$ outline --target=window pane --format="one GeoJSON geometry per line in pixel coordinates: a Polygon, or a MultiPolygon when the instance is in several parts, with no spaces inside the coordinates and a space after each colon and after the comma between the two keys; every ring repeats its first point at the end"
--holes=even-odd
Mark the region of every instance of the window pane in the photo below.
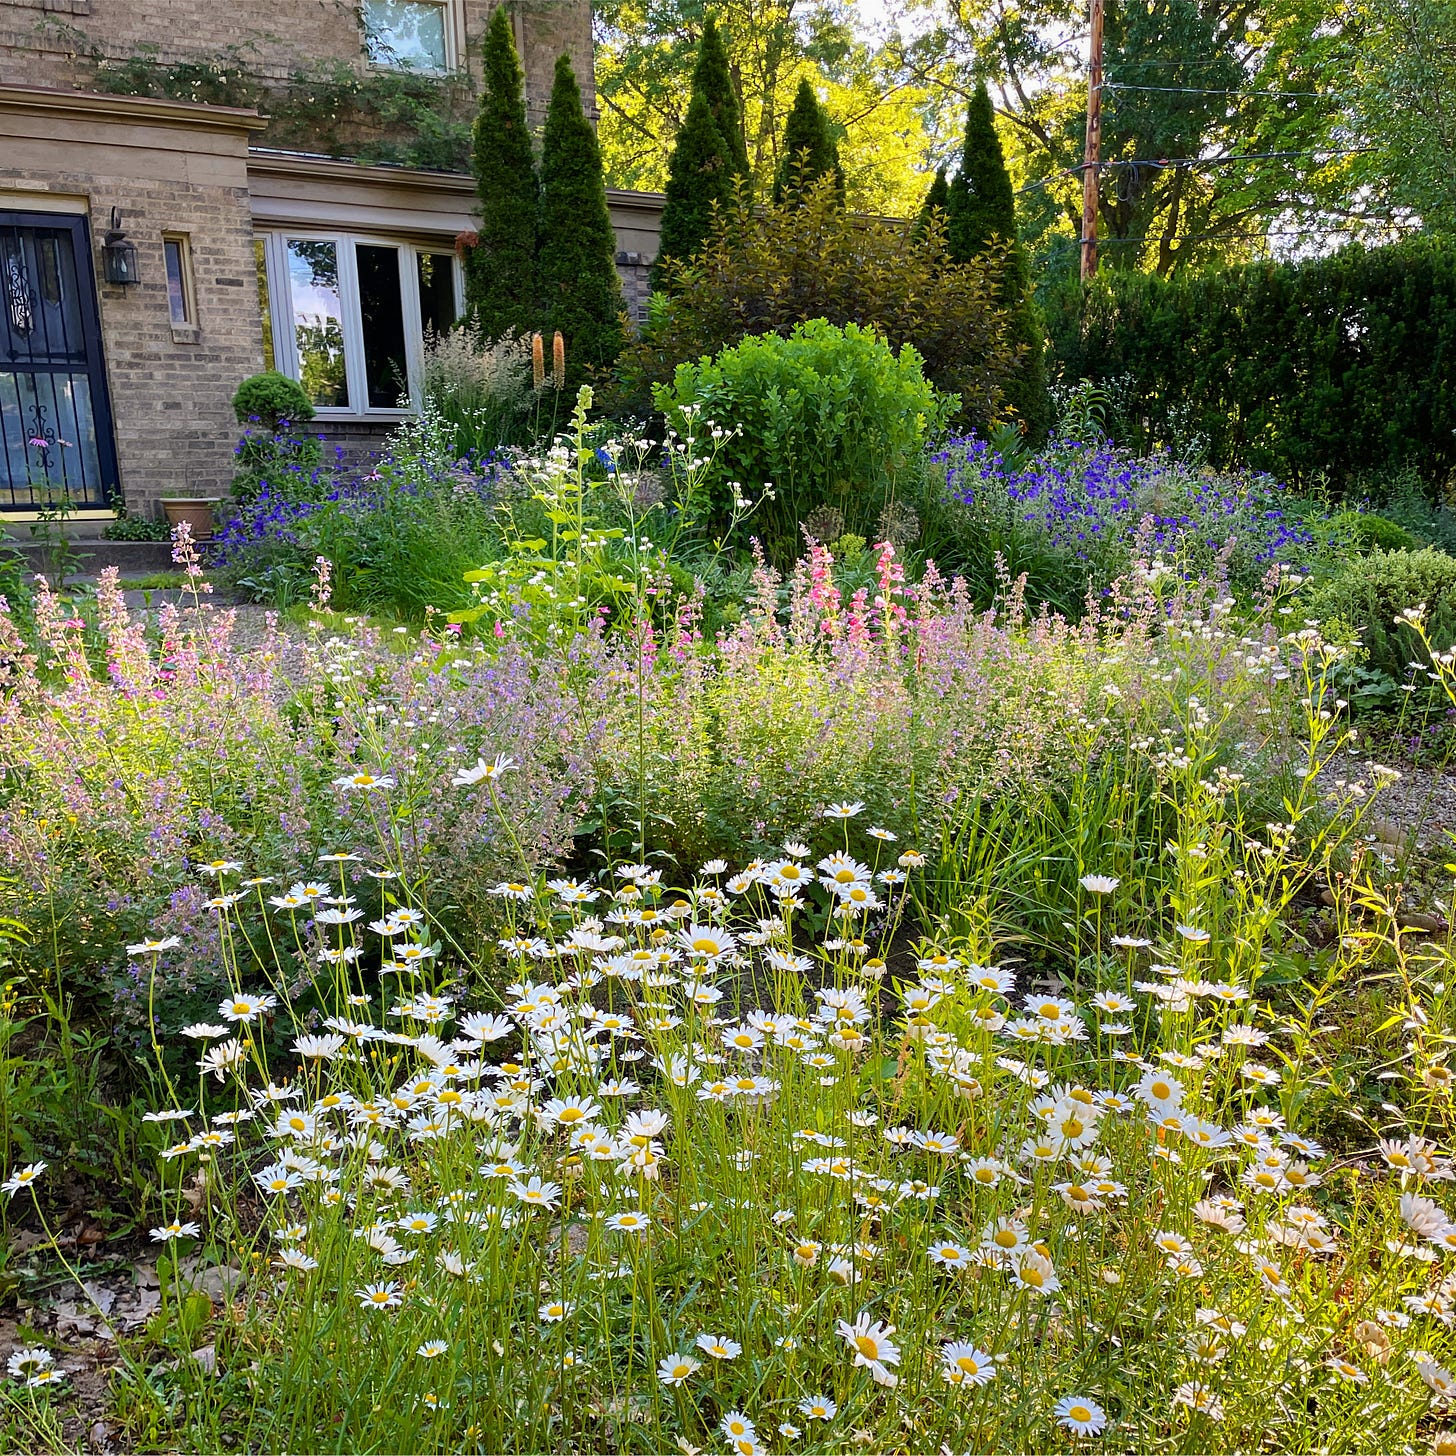
{"type": "Polygon", "coordinates": [[[447,67],[444,5],[427,0],[364,0],[363,12],[367,53],[374,64],[423,71],[444,71],[447,67]]]}
{"type": "Polygon", "coordinates": [[[267,254],[265,240],[257,237],[254,241],[257,286],[262,328],[263,360],[265,370],[276,370],[276,357],[274,345],[267,266],[267,254]]]}
{"type": "Polygon", "coordinates": [[[290,292],[294,332],[300,367],[300,381],[315,406],[348,407],[348,394],[336,243],[289,238],[287,245],[290,292]]]}
{"type": "Polygon", "coordinates": [[[364,353],[367,400],[369,408],[392,408],[408,404],[405,340],[400,271],[400,250],[396,247],[360,244],[355,246],[364,353]]]}
{"type": "Polygon", "coordinates": [[[455,291],[455,273],[452,253],[423,253],[417,254],[421,324],[426,334],[443,335],[453,327],[458,317],[458,310],[455,291]]]}
{"type": "Polygon", "coordinates": [[[175,324],[185,324],[189,322],[189,312],[185,284],[183,246],[180,240],[164,239],[164,252],[171,321],[175,324]]]}

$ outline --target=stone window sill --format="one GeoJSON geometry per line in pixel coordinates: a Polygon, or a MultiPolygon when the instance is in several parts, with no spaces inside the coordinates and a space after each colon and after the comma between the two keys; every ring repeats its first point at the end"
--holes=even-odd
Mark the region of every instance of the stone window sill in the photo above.
{"type": "Polygon", "coordinates": [[[190,324],[173,324],[171,328],[172,341],[177,344],[196,345],[201,342],[201,330],[199,326],[190,324]]]}

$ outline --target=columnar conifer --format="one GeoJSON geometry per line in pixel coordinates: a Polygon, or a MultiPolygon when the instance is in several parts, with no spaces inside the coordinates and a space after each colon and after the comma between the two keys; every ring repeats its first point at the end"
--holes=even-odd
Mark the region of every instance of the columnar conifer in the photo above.
{"type": "Polygon", "coordinates": [[[1000,304],[1010,312],[1009,341],[1024,348],[1017,372],[1005,385],[1006,400],[1032,440],[1039,443],[1049,425],[1050,405],[1046,384],[1044,326],[1031,294],[1028,263],[1017,230],[1014,195],[986,86],[980,83],[970,101],[960,169],[949,185],[946,213],[948,251],[954,260],[962,263],[996,245],[1009,249],[998,292],[1000,304]]]}
{"type": "Polygon", "coordinates": [[[803,196],[821,176],[834,175],[838,200],[843,204],[845,180],[828,118],[824,112],[813,87],[807,79],[801,79],[786,126],[780,163],[773,190],[774,204],[803,196]]]}
{"type": "Polygon", "coordinates": [[[537,325],[535,266],[539,204],[539,187],[524,99],[524,78],[506,8],[502,5],[492,16],[483,47],[484,78],[480,106],[474,126],[472,160],[476,181],[480,216],[477,228],[478,243],[465,253],[468,314],[482,336],[494,340],[513,330],[524,335],[537,325]]]}
{"type": "Polygon", "coordinates": [[[568,383],[579,384],[588,368],[610,365],[623,345],[623,299],[615,262],[615,237],[606,197],[600,151],[594,129],[584,113],[580,90],[567,55],[557,60],[542,144],[540,238],[537,271],[546,327],[565,335],[568,383]]]}

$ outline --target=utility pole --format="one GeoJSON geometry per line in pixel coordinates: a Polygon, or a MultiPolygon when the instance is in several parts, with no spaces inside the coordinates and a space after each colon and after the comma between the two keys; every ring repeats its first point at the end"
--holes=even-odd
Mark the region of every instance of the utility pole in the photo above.
{"type": "Polygon", "coordinates": [[[1103,83],[1104,0],[1091,0],[1087,114],[1083,168],[1084,182],[1081,247],[1081,278],[1084,283],[1096,275],[1098,265],[1097,242],[1101,129],[1101,94],[1103,83]]]}

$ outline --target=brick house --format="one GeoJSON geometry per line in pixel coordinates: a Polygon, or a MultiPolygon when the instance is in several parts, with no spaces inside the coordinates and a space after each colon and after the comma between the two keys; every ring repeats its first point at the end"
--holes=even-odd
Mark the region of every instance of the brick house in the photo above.
{"type": "MultiPolygon", "coordinates": [[[[496,0],[5,0],[0,19],[0,401],[0,518],[24,519],[62,482],[79,514],[156,514],[162,493],[223,494],[230,483],[235,426],[229,399],[242,377],[271,366],[302,380],[316,401],[320,433],[354,447],[376,443],[413,407],[424,331],[449,326],[462,307],[463,283],[454,240],[474,226],[475,187],[461,160],[479,76],[479,45],[496,0]]],[[[557,55],[570,54],[589,107],[593,105],[591,7],[580,0],[520,0],[511,7],[533,121],[541,123],[557,55]]],[[[659,195],[609,192],[628,306],[640,315],[662,207],[659,195]]]]}

